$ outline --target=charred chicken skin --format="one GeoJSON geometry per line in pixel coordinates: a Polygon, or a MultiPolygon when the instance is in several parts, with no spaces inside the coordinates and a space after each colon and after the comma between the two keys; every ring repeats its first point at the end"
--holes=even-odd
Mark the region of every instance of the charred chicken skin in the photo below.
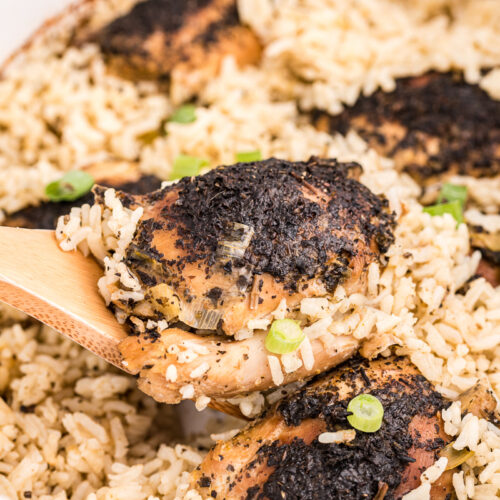
{"type": "MultiPolygon", "coordinates": [[[[219,397],[272,387],[262,332],[240,341],[230,338],[247,327],[248,321],[266,318],[285,300],[288,308],[295,309],[303,298],[332,294],[340,283],[348,292],[365,291],[367,265],[380,259],[393,240],[394,217],[389,211],[385,200],[375,195],[356,180],[362,169],[356,164],[341,164],[335,161],[312,158],[307,162],[292,163],[276,159],[217,168],[202,176],[185,179],[154,193],[140,197],[121,194],[122,202],[129,207],[142,206],[144,212],[126,255],[127,268],[139,279],[145,292],[145,300],[137,303],[115,300],[113,306],[128,315],[132,331],[134,327],[133,317],[168,321],[170,327],[160,334],[135,330],[139,337],[131,336],[123,342],[121,349],[130,370],[141,373],[141,388],[161,401],[174,402],[179,400],[178,388],[192,381],[188,375],[202,364],[211,368],[195,382],[195,393],[219,397]],[[192,362],[178,363],[174,345],[193,345],[198,355],[192,362]],[[165,383],[165,371],[170,364],[177,364],[177,380],[165,383]]],[[[318,340],[312,346],[315,358],[314,366],[286,374],[285,383],[323,371],[352,355],[358,342],[349,336],[332,336],[330,344],[325,345],[318,340]]]]}
{"type": "MultiPolygon", "coordinates": [[[[393,92],[376,91],[372,96],[360,98],[356,104],[337,116],[328,116],[323,113],[316,113],[314,118],[318,127],[323,130],[345,134],[350,130],[356,131],[370,146],[383,155],[394,159],[396,169],[410,174],[423,189],[422,204],[432,204],[435,200],[441,183],[455,175],[478,177],[491,177],[500,175],[500,101],[493,99],[477,85],[467,84],[460,73],[430,73],[426,75],[399,80],[393,92]]],[[[471,245],[480,250],[484,258],[478,272],[496,287],[500,284],[500,233],[487,233],[483,227],[470,225],[471,245]]]]}
{"type": "Polygon", "coordinates": [[[169,80],[177,89],[173,94],[180,93],[180,98],[185,98],[198,92],[204,83],[216,75],[224,57],[233,56],[240,65],[256,62],[260,56],[260,46],[256,37],[250,29],[240,24],[235,0],[186,0],[181,2],[174,0],[147,0],[137,4],[126,14],[116,19],[91,36],[90,40],[98,43],[102,51],[109,59],[111,65],[119,74],[136,79],[150,78],[165,81],[169,80]]]}
{"type": "MultiPolygon", "coordinates": [[[[444,431],[440,412],[447,404],[430,384],[406,358],[384,358],[369,362],[358,358],[354,358],[273,407],[262,417],[249,425],[229,441],[217,443],[197,469],[192,474],[191,487],[199,491],[203,498],[232,499],[267,499],[271,500],[292,499],[398,499],[419,485],[421,473],[438,459],[438,454],[449,441],[444,431]],[[366,392],[378,398],[385,410],[381,429],[372,433],[356,432],[353,440],[337,443],[323,443],[317,438],[324,432],[352,429],[347,420],[347,405],[352,398],[366,392]]],[[[446,471],[432,486],[431,499],[446,499],[452,493],[451,471],[446,471]]]]}
{"type": "Polygon", "coordinates": [[[371,96],[360,98],[356,104],[339,115],[330,117],[318,112],[315,118],[319,127],[327,131],[346,133],[350,130],[355,130],[380,154],[393,158],[397,169],[409,173],[419,184],[427,186],[453,174],[481,177],[488,177],[500,174],[500,102],[491,98],[479,86],[466,83],[461,75],[453,73],[445,74],[431,73],[421,76],[399,80],[393,93],[378,91],[371,96]]]}

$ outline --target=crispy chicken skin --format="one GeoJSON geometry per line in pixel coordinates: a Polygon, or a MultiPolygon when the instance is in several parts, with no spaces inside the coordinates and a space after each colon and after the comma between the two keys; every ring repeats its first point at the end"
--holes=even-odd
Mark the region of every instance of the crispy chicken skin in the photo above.
{"type": "Polygon", "coordinates": [[[329,116],[318,112],[314,118],[321,129],[345,134],[350,130],[355,130],[379,153],[394,159],[397,168],[410,174],[419,184],[427,186],[442,180],[452,174],[467,175],[478,177],[500,175],[500,102],[493,99],[477,85],[467,84],[459,73],[440,74],[432,73],[421,76],[399,80],[393,92],[376,91],[372,96],[360,98],[355,105],[337,116],[329,116]]]}
{"type": "MultiPolygon", "coordinates": [[[[356,131],[379,153],[394,159],[396,168],[409,174],[423,187],[422,204],[434,204],[441,183],[455,174],[477,177],[492,177],[500,174],[500,101],[492,99],[479,86],[466,83],[460,73],[430,73],[426,75],[399,80],[394,92],[377,91],[372,96],[360,98],[356,104],[337,116],[328,116],[323,113],[315,113],[314,119],[319,129],[346,134],[350,130],[356,131]]],[[[472,246],[480,250],[484,258],[479,272],[494,286],[498,286],[500,270],[500,233],[490,234],[480,227],[470,227],[472,246]]]]}
{"type": "MultiPolygon", "coordinates": [[[[217,168],[201,176],[186,178],[161,190],[142,197],[123,195],[122,200],[126,206],[143,206],[144,212],[133,239],[127,250],[126,264],[149,292],[147,297],[156,319],[179,319],[193,328],[216,330],[231,336],[247,325],[248,320],[261,318],[273,312],[284,297],[289,307],[296,305],[303,297],[318,296],[333,292],[340,282],[348,292],[364,291],[366,268],[371,262],[378,261],[393,241],[394,216],[388,210],[386,200],[375,195],[356,180],[362,169],[356,164],[344,164],[312,157],[308,162],[293,163],[276,159],[217,168]],[[200,319],[198,310],[209,318],[200,319]],[[169,304],[163,297],[173,299],[169,304]]],[[[117,302],[114,306],[127,308],[127,304],[117,302]]],[[[97,190],[98,202],[102,197],[102,190],[97,190]]]]}
{"type": "Polygon", "coordinates": [[[164,80],[169,79],[182,95],[178,97],[186,98],[194,94],[211,78],[218,72],[222,59],[230,54],[242,65],[256,62],[260,56],[260,46],[258,40],[250,29],[240,24],[235,0],[146,0],[135,5],[130,12],[114,20],[90,38],[99,44],[103,53],[109,57],[110,64],[119,74],[136,79],[150,78],[164,80]]]}
{"type": "MultiPolygon", "coordinates": [[[[102,186],[115,188],[130,193],[139,195],[157,190],[161,184],[161,180],[153,175],[145,175],[140,172],[137,164],[123,161],[104,161],[91,164],[83,169],[92,175],[97,183],[102,186]]],[[[23,227],[33,229],[55,229],[59,217],[67,214],[74,207],[79,207],[87,203],[91,205],[94,201],[94,193],[90,192],[76,200],[69,202],[43,202],[38,205],[32,205],[8,215],[2,224],[13,227],[23,227]]]]}
{"type": "MultiPolygon", "coordinates": [[[[195,396],[228,397],[255,390],[264,390],[273,386],[262,332],[246,340],[234,341],[227,338],[245,328],[249,320],[267,317],[285,298],[289,308],[297,307],[302,298],[332,293],[340,282],[349,292],[364,291],[367,264],[378,260],[393,241],[392,228],[395,219],[388,211],[386,201],[373,194],[355,179],[360,173],[359,165],[312,158],[307,162],[292,163],[276,159],[217,168],[202,176],[187,179],[144,197],[123,196],[121,201],[130,206],[143,205],[144,214],[127,252],[127,265],[147,289],[146,300],[133,306],[116,300],[114,306],[136,317],[167,320],[172,327],[160,333],[135,331],[139,337],[131,336],[122,343],[121,350],[130,370],[141,375],[140,387],[158,400],[172,403],[180,401],[179,388],[186,384],[194,384],[195,396]],[[239,223],[250,236],[243,251],[229,258],[220,250],[235,237],[233,223],[239,223]],[[199,356],[194,361],[179,363],[175,348],[195,342],[199,356]],[[210,368],[201,378],[191,379],[190,373],[205,362],[210,368]],[[171,383],[165,380],[166,368],[172,364],[177,367],[177,379],[171,383]],[[185,332],[187,323],[196,333],[185,332]]],[[[286,375],[284,383],[309,377],[342,362],[355,351],[358,344],[352,337],[331,336],[329,341],[312,341],[315,364],[286,375]]],[[[134,329],[133,316],[129,325],[134,329]]]]}
{"type": "MultiPolygon", "coordinates": [[[[217,443],[201,464],[192,474],[191,487],[197,489],[203,497],[223,499],[310,499],[327,498],[372,499],[379,493],[378,499],[398,499],[420,484],[420,474],[438,458],[437,453],[450,441],[444,432],[440,412],[446,405],[444,400],[406,358],[382,358],[371,362],[355,358],[274,406],[260,419],[250,424],[231,440],[217,443]],[[353,442],[336,444],[320,444],[317,438],[322,432],[352,429],[346,419],[348,402],[359,393],[369,393],[378,397],[384,407],[384,419],[381,429],[374,433],[357,432],[353,442]]],[[[446,471],[432,487],[431,499],[445,499],[452,492],[451,471],[446,471]]]]}

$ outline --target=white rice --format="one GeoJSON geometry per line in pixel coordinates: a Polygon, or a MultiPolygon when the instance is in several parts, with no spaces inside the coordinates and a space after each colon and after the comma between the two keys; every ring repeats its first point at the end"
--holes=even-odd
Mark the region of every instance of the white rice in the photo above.
{"type": "Polygon", "coordinates": [[[192,399],[194,395],[194,386],[191,384],[186,384],[179,389],[182,399],[192,399]]]}
{"type": "Polygon", "coordinates": [[[444,457],[440,457],[434,464],[429,467],[422,473],[420,478],[421,482],[420,486],[403,496],[403,500],[431,500],[431,496],[430,493],[432,484],[438,479],[446,469],[448,463],[448,459],[444,457]]]}
{"type": "MultiPolygon", "coordinates": [[[[452,68],[463,68],[467,82],[476,83],[481,80],[480,68],[498,65],[500,54],[499,10],[495,0],[424,1],[420,0],[401,2],[394,0],[330,0],[326,1],[306,0],[299,1],[281,0],[238,0],[243,18],[261,37],[266,44],[264,66],[279,91],[296,98],[302,107],[325,109],[336,115],[345,104],[352,105],[361,93],[368,95],[380,87],[386,91],[395,89],[395,78],[421,74],[432,69],[446,71],[452,68]],[[452,16],[446,15],[446,8],[452,16]]],[[[494,96],[498,89],[498,77],[495,72],[483,85],[494,96]]]]}
{"type": "Polygon", "coordinates": [[[175,365],[169,365],[167,368],[165,377],[168,382],[175,382],[177,379],[177,369],[175,365]]]}
{"type": "Polygon", "coordinates": [[[321,443],[326,444],[330,444],[347,443],[355,439],[356,435],[356,431],[353,429],[346,430],[342,430],[334,432],[324,432],[319,435],[317,439],[321,443]]]}
{"type": "Polygon", "coordinates": [[[181,498],[187,488],[187,473],[201,461],[201,454],[171,442],[178,437],[176,416],[171,408],[159,405],[135,389],[134,381],[89,352],[50,329],[35,322],[26,324],[14,323],[26,317],[0,305],[0,387],[3,395],[0,399],[0,492],[7,500],[30,497],[39,500],[109,500],[168,499],[181,498]]]}
{"type": "Polygon", "coordinates": [[[272,380],[275,385],[278,386],[282,385],[284,378],[280,365],[280,361],[278,357],[273,355],[268,355],[267,357],[271,374],[272,380]]]}
{"type": "Polygon", "coordinates": [[[453,483],[459,500],[470,498],[487,499],[497,497],[499,486],[498,480],[500,473],[500,429],[487,421],[470,414],[465,414],[462,419],[460,402],[456,401],[443,414],[446,432],[455,438],[453,447],[458,450],[468,448],[475,453],[461,466],[462,470],[453,474],[453,483]]]}
{"type": "MultiPolygon", "coordinates": [[[[355,134],[333,137],[315,130],[300,117],[296,106],[306,109],[317,107],[335,113],[376,88],[393,89],[397,77],[418,74],[428,70],[463,69],[468,82],[477,82],[494,98],[500,99],[500,11],[496,0],[273,0],[238,0],[241,16],[259,33],[266,47],[261,65],[240,70],[228,59],[220,74],[200,93],[196,121],[186,125],[167,123],[166,135],[145,146],[139,136],[157,129],[172,110],[170,98],[152,83],[133,84],[109,74],[96,46],[66,49],[70,29],[51,30],[9,66],[0,85],[0,217],[43,198],[45,185],[68,170],[101,159],[123,159],[139,163],[142,170],[167,178],[176,155],[183,153],[208,158],[212,166],[233,162],[236,151],[260,150],[263,155],[302,161],[312,154],[359,161],[365,169],[362,179],[374,192],[385,193],[399,218],[395,244],[389,251],[387,267],[369,266],[367,296],[347,296],[340,286],[333,297],[306,300],[292,313],[282,303],[273,318],[293,314],[303,321],[307,335],[296,356],[270,356],[269,367],[275,384],[301,364],[309,370],[315,365],[310,340],[325,335],[352,334],[365,342],[362,352],[372,355],[389,352],[389,348],[408,356],[445,396],[453,399],[485,376],[500,395],[500,292],[481,279],[474,281],[464,295],[455,293],[476,271],[479,255],[470,253],[467,228],[448,217],[430,218],[416,202],[420,190],[411,179],[394,171],[392,161],[377,155],[355,134]],[[494,68],[482,78],[480,67],[494,68]],[[376,331],[377,344],[369,343],[376,331]],[[56,128],[61,140],[48,129],[56,128]]],[[[170,436],[164,434],[173,415],[133,389],[133,380],[115,371],[90,354],[37,323],[27,327],[19,313],[0,311],[0,387],[9,401],[0,400],[0,491],[8,498],[17,498],[29,490],[40,500],[85,500],[198,498],[196,492],[187,492],[187,473],[202,459],[195,450],[168,445],[170,436]],[[23,413],[21,406],[36,405],[34,413],[23,413]]],[[[91,252],[108,267],[99,289],[108,302],[117,297],[143,300],[139,284],[121,264],[121,253],[131,238],[140,213],[127,211],[110,191],[104,211],[92,206],[75,210],[57,229],[64,248],[91,252]],[[110,277],[116,271],[121,281],[110,277]]],[[[456,403],[443,413],[447,432],[456,437],[455,446],[473,448],[475,453],[452,478],[458,498],[492,499],[500,490],[499,430],[472,415],[462,417],[456,403]]],[[[496,226],[500,203],[500,179],[459,178],[452,181],[467,185],[474,208],[465,214],[468,221],[480,220],[485,227],[496,226]]],[[[96,0],[92,15],[85,10],[91,26],[97,26],[131,6],[131,0],[96,0]]],[[[254,416],[265,407],[265,397],[258,393],[231,399],[246,416],[254,416]]],[[[428,498],[430,485],[443,465],[439,462],[424,473],[424,482],[413,498],[428,498]]],[[[178,361],[188,363],[202,354],[187,346],[178,346],[178,361]]],[[[269,318],[247,325],[250,332],[268,328],[269,318]]],[[[272,402],[283,396],[284,388],[265,396],[272,402]]],[[[171,365],[164,376],[175,383],[175,366],[171,365]]],[[[182,389],[186,398],[191,394],[190,384],[182,389]]],[[[159,321],[159,332],[169,326],[159,321]]],[[[208,401],[196,401],[201,409],[208,401]]]]}

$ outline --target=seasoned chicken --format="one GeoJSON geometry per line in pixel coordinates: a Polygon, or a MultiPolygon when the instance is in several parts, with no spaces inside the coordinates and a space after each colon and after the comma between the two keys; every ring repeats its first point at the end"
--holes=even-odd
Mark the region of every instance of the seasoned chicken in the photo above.
{"type": "MultiPolygon", "coordinates": [[[[382,358],[371,362],[355,358],[291,396],[281,401],[261,418],[249,425],[229,441],[217,443],[197,469],[192,473],[191,487],[199,491],[203,498],[228,499],[267,499],[271,500],[294,499],[398,499],[419,485],[421,473],[435,462],[439,453],[450,440],[444,432],[440,411],[446,407],[446,402],[406,358],[382,358]],[[372,433],[355,432],[355,437],[346,433],[344,442],[322,443],[318,438],[323,432],[353,431],[347,420],[347,405],[352,398],[363,393],[368,393],[377,397],[383,405],[384,415],[381,429],[372,433]]],[[[449,498],[453,489],[451,482],[452,471],[446,471],[432,486],[431,496],[433,500],[449,498]]]]}
{"type": "Polygon", "coordinates": [[[477,273],[485,278],[494,286],[500,285],[500,231],[494,232],[489,232],[481,226],[473,225],[469,225],[470,237],[472,247],[480,250],[483,257],[478,269],[477,273]]]}
{"type": "MultiPolygon", "coordinates": [[[[145,194],[158,189],[162,182],[157,176],[141,174],[136,164],[122,161],[106,161],[92,164],[82,169],[92,175],[97,183],[103,186],[115,188],[133,194],[145,194]]],[[[66,214],[74,207],[79,207],[87,203],[92,204],[95,196],[91,192],[72,202],[43,202],[38,205],[29,206],[7,216],[3,224],[12,227],[22,227],[34,229],[55,229],[58,218],[66,214]]]]}
{"type": "MultiPolygon", "coordinates": [[[[178,320],[196,329],[217,330],[232,336],[247,325],[248,320],[262,318],[276,309],[284,297],[289,307],[296,305],[302,298],[332,293],[340,282],[348,292],[364,291],[367,266],[381,257],[393,240],[392,228],[395,218],[388,211],[386,200],[375,195],[356,180],[362,170],[358,164],[341,164],[335,161],[312,158],[307,162],[292,163],[276,159],[217,168],[201,176],[186,178],[159,191],[143,196],[121,195],[125,206],[142,206],[144,212],[127,252],[126,261],[128,269],[138,277],[146,291],[149,309],[140,304],[138,312],[117,300],[114,306],[140,315],[140,308],[157,319],[178,320]]],[[[97,200],[102,202],[102,190],[97,190],[97,200]]]]}
{"type": "Polygon", "coordinates": [[[103,53],[109,57],[110,64],[121,74],[136,79],[151,78],[164,81],[169,80],[173,88],[172,93],[176,100],[188,98],[198,92],[203,84],[216,75],[224,57],[231,55],[242,65],[256,62],[260,56],[260,46],[258,40],[250,29],[240,24],[235,0],[146,0],[135,5],[130,12],[114,20],[89,38],[99,44],[103,53]]]}
{"type": "MultiPolygon", "coordinates": [[[[175,402],[180,400],[179,388],[194,383],[194,396],[228,397],[245,392],[265,389],[274,386],[264,345],[265,332],[253,334],[248,328],[249,321],[267,318],[285,300],[289,310],[295,310],[303,298],[332,294],[340,282],[347,292],[365,292],[367,265],[379,260],[392,242],[394,218],[388,211],[386,201],[372,193],[356,179],[362,169],[356,164],[341,164],[335,161],[312,158],[307,162],[292,163],[276,159],[217,168],[202,176],[184,179],[155,193],[141,197],[121,195],[124,206],[143,206],[144,213],[126,253],[126,267],[141,283],[146,299],[138,302],[119,299],[113,301],[114,308],[123,314],[138,337],[131,336],[122,343],[121,350],[130,371],[141,374],[140,387],[160,401],[175,402]],[[170,327],[160,334],[139,328],[150,319],[168,321],[170,327]],[[179,361],[179,348],[197,352],[195,359],[179,361]],[[169,365],[175,365],[176,375],[169,381],[164,378],[169,365]],[[245,340],[234,341],[230,336],[241,337],[241,332],[249,334],[245,340]],[[192,377],[199,370],[203,376],[192,377]]],[[[315,340],[312,344],[314,363],[286,375],[284,382],[305,378],[337,364],[351,355],[359,343],[349,336],[331,336],[328,341],[315,340]]],[[[97,200],[102,200],[102,191],[97,189],[97,200]]]]}
{"type": "Polygon", "coordinates": [[[380,154],[393,158],[398,169],[409,173],[419,184],[428,186],[453,174],[466,175],[477,177],[500,175],[500,102],[489,97],[487,93],[477,86],[466,83],[461,75],[453,73],[445,74],[432,73],[422,76],[398,80],[395,91],[388,93],[379,90],[371,96],[360,98],[355,105],[337,116],[329,116],[318,112],[314,118],[321,129],[345,134],[350,130],[355,130],[380,154]]]}
{"type": "MultiPolygon", "coordinates": [[[[267,357],[270,353],[266,349],[264,344],[265,334],[257,333],[247,339],[239,341],[228,341],[213,335],[202,336],[176,328],[169,328],[158,337],[130,336],[119,345],[129,371],[139,375],[138,386],[144,392],[152,396],[155,400],[168,403],[178,403],[185,395],[179,392],[190,385],[193,389],[192,400],[204,395],[216,399],[226,399],[253,391],[262,391],[276,386],[269,368],[267,357]],[[181,362],[179,352],[195,352],[195,359],[181,362]],[[165,378],[170,367],[175,367],[175,377],[165,378]],[[203,374],[199,377],[193,376],[199,369],[203,374]]],[[[308,378],[339,364],[354,355],[360,343],[350,335],[340,336],[328,335],[311,341],[311,349],[315,360],[311,367],[302,366],[291,373],[284,374],[283,384],[308,378]]]]}
{"type": "MultiPolygon", "coordinates": [[[[379,90],[371,96],[360,98],[356,104],[337,116],[328,116],[323,113],[316,113],[314,118],[318,127],[323,130],[345,133],[353,129],[379,153],[394,159],[396,168],[409,174],[423,187],[422,203],[427,205],[435,202],[442,182],[456,174],[477,177],[492,177],[500,174],[500,101],[492,99],[479,86],[466,83],[459,73],[440,74],[430,73],[423,76],[399,80],[394,92],[387,93],[379,90]]],[[[500,282],[500,233],[489,234],[482,227],[470,226],[471,245],[480,250],[484,259],[480,268],[480,274],[496,287],[500,282]]]]}

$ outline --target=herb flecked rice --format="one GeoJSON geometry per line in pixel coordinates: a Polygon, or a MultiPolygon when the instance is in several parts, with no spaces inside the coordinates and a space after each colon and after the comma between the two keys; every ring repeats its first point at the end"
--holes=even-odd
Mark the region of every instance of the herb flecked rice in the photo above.
{"type": "MultiPolygon", "coordinates": [[[[406,354],[445,397],[452,400],[480,380],[487,380],[500,396],[500,291],[481,278],[466,283],[476,272],[480,254],[471,251],[467,225],[457,226],[452,216],[432,217],[418,204],[419,188],[408,176],[396,173],[391,160],[377,155],[355,134],[331,136],[309,126],[297,110],[319,108],[334,113],[379,88],[392,91],[397,77],[417,75],[429,70],[461,69],[469,83],[477,83],[495,99],[500,99],[500,11],[497,0],[239,0],[240,17],[256,31],[265,46],[260,65],[241,69],[227,59],[220,74],[198,96],[195,122],[182,124],[166,121],[179,104],[152,82],[131,83],[107,72],[105,63],[96,46],[67,47],[78,19],[97,27],[131,6],[131,0],[96,0],[84,3],[75,13],[44,32],[6,67],[0,87],[0,217],[44,198],[44,187],[65,172],[104,158],[137,161],[143,171],[167,178],[179,153],[208,159],[211,166],[233,163],[236,152],[260,151],[262,156],[305,161],[311,154],[360,163],[364,169],[361,181],[377,193],[385,193],[398,218],[395,244],[389,249],[386,267],[370,266],[368,295],[345,295],[339,286],[334,296],[305,300],[297,311],[276,310],[274,318],[293,313],[305,322],[307,337],[350,334],[365,340],[364,349],[406,354]],[[140,137],[163,126],[167,130],[147,145],[140,137]],[[379,342],[369,344],[375,333],[379,342]]],[[[136,500],[200,498],[195,491],[186,492],[188,473],[201,461],[203,452],[174,440],[179,434],[175,413],[136,390],[134,380],[55,332],[4,306],[0,311],[0,493],[9,499],[136,500]]],[[[497,498],[500,490],[500,430],[485,420],[462,414],[457,401],[443,413],[447,433],[454,436],[456,449],[467,447],[475,452],[452,478],[458,500],[497,498]]],[[[125,279],[121,252],[133,234],[140,212],[130,213],[109,190],[106,196],[107,212],[88,206],[74,210],[57,228],[63,248],[90,252],[125,279]]],[[[464,216],[473,223],[479,220],[484,227],[498,228],[500,178],[483,180],[461,177],[457,181],[468,186],[472,206],[464,216]]],[[[270,368],[277,380],[300,363],[312,363],[306,346],[296,355],[270,356],[270,368]]],[[[424,473],[423,485],[407,499],[429,498],[430,485],[439,475],[443,464],[438,462],[424,473]]],[[[245,414],[252,415],[264,404],[262,394],[236,400],[245,414]]],[[[138,301],[142,293],[139,284],[127,282],[127,291],[138,301]]],[[[114,293],[126,293],[117,283],[114,293]]],[[[100,286],[105,295],[110,287],[100,286]]]]}

